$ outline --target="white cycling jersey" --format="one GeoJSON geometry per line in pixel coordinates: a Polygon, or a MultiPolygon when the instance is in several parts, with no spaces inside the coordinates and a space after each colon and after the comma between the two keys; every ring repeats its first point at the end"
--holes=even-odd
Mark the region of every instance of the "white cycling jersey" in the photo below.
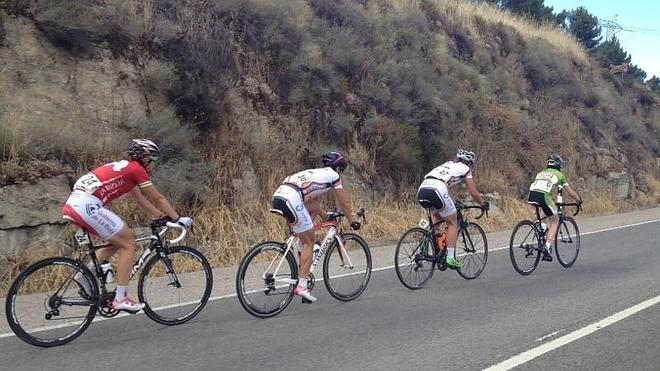
{"type": "Polygon", "coordinates": [[[341,179],[338,173],[328,166],[324,168],[308,169],[294,174],[286,178],[282,183],[293,185],[300,190],[305,200],[309,200],[314,198],[333,189],[341,189],[342,187],[341,179]]]}
{"type": "Polygon", "coordinates": [[[425,179],[432,178],[440,180],[446,184],[448,188],[452,188],[462,182],[467,178],[472,178],[472,174],[469,166],[461,162],[448,161],[435,168],[425,175],[425,179]]]}

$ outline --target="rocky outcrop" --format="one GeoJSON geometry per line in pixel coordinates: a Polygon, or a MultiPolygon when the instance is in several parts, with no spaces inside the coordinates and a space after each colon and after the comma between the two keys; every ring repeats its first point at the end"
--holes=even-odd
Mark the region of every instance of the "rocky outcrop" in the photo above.
{"type": "Polygon", "coordinates": [[[57,177],[42,179],[36,184],[25,183],[0,188],[0,277],[2,277],[7,266],[7,261],[11,260],[29,248],[60,248],[63,243],[64,223],[60,211],[70,192],[69,184],[66,176],[57,176],[57,177]]]}
{"type": "Polygon", "coordinates": [[[624,171],[619,172],[609,172],[606,177],[602,177],[592,176],[589,180],[589,188],[599,191],[603,191],[609,194],[611,200],[622,200],[634,198],[635,184],[632,176],[628,173],[624,171]]]}

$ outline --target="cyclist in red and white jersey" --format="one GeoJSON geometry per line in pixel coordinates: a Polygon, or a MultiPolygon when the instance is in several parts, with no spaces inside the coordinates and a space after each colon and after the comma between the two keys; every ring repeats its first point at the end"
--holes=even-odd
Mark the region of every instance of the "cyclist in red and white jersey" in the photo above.
{"type": "MultiPolygon", "coordinates": [[[[449,193],[450,189],[461,183],[465,183],[468,192],[475,202],[482,206],[487,212],[490,203],[483,201],[473,177],[472,167],[476,157],[474,153],[463,149],[459,149],[455,160],[446,162],[427,173],[418,191],[417,200],[429,200],[432,206],[431,211],[433,224],[443,220],[447,222],[446,235],[446,244],[447,248],[446,263],[450,268],[459,269],[463,267],[462,263],[455,258],[455,249],[458,231],[456,207],[449,193]]],[[[442,250],[442,244],[438,244],[442,250]]]]}
{"type": "Polygon", "coordinates": [[[312,252],[314,240],[313,218],[321,214],[321,210],[319,196],[327,192],[332,191],[343,213],[347,218],[352,229],[356,230],[360,228],[360,222],[354,221],[349,200],[343,188],[342,181],[340,175],[348,165],[347,159],[339,152],[328,152],[321,157],[325,168],[310,169],[299,172],[287,177],[274,193],[272,204],[273,209],[279,210],[288,221],[292,230],[298,237],[303,246],[300,261],[299,281],[294,293],[312,302],[317,299],[308,291],[308,279],[312,261],[312,252]]]}
{"type": "MultiPolygon", "coordinates": [[[[134,234],[119,216],[105,207],[115,200],[128,196],[155,218],[167,216],[189,229],[192,225],[192,219],[188,217],[181,217],[162,194],[154,187],[149,174],[159,157],[159,147],[151,141],[144,139],[133,139],[129,149],[124,155],[122,160],[103,165],[82,176],[74,185],[73,190],[62,210],[63,218],[111,243],[111,247],[100,249],[96,252],[99,261],[108,260],[119,248],[121,252],[117,269],[117,284],[115,297],[112,304],[113,309],[135,313],[143,308],[145,304],[135,302],[128,297],[127,290],[136,246],[134,234]]],[[[83,286],[88,283],[84,281],[83,286]]]]}

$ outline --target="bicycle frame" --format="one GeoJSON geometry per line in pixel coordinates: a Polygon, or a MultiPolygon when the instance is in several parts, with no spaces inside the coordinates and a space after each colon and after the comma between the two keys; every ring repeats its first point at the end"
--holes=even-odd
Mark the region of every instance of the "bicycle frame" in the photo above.
{"type": "MultiPolygon", "coordinates": [[[[314,254],[310,271],[311,275],[315,268],[334,241],[337,241],[339,252],[343,265],[352,269],[354,266],[346,249],[342,237],[342,230],[338,218],[342,216],[333,212],[330,216],[329,220],[314,225],[313,230],[316,231],[326,229],[328,230],[325,235],[323,241],[320,246],[319,253],[314,254]]],[[[297,283],[297,279],[277,279],[279,270],[286,258],[287,254],[293,254],[293,247],[298,237],[289,229],[289,236],[285,242],[286,246],[284,253],[277,263],[275,270],[272,275],[276,282],[280,282],[292,285],[297,283]]],[[[276,257],[268,266],[262,276],[263,279],[267,279],[266,272],[270,272],[271,267],[275,264],[278,259],[276,257]]]]}
{"type": "MultiPolygon", "coordinates": [[[[135,241],[139,244],[146,241],[149,241],[142,254],[135,262],[131,270],[130,280],[132,280],[137,272],[142,266],[153,251],[163,248],[170,244],[178,243],[185,238],[187,231],[183,226],[167,221],[163,225],[157,224],[152,224],[152,234],[144,237],[137,238],[135,241]],[[163,241],[163,237],[171,227],[182,231],[178,237],[168,241],[163,241]],[[159,232],[158,228],[162,226],[163,228],[159,232]]],[[[81,263],[85,261],[87,255],[91,258],[94,265],[94,272],[99,279],[101,291],[101,297],[104,297],[107,292],[105,286],[106,284],[104,272],[102,270],[96,255],[96,251],[113,245],[109,243],[97,246],[93,245],[89,236],[89,232],[85,229],[81,227],[74,235],[79,246],[88,246],[88,250],[82,253],[78,259],[81,263]]],[[[168,263],[166,263],[167,273],[170,277],[173,273],[168,263]]],[[[174,276],[172,281],[178,283],[178,279],[174,276]]],[[[72,276],[65,284],[67,286],[73,278],[72,276]]]]}

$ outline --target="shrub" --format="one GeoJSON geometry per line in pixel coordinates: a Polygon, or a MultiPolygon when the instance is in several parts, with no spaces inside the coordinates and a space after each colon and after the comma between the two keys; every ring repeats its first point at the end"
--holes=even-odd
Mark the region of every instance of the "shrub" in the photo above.
{"type": "Polygon", "coordinates": [[[86,5],[84,1],[71,1],[64,1],[57,5],[51,6],[39,11],[35,18],[36,25],[53,44],[66,49],[78,56],[91,56],[94,52],[94,48],[93,43],[101,40],[103,33],[103,24],[94,8],[86,5]]]}
{"type": "Polygon", "coordinates": [[[152,91],[164,93],[168,92],[175,84],[178,78],[177,77],[175,69],[171,64],[153,59],[144,64],[144,75],[145,87],[148,91],[152,91]]]}

